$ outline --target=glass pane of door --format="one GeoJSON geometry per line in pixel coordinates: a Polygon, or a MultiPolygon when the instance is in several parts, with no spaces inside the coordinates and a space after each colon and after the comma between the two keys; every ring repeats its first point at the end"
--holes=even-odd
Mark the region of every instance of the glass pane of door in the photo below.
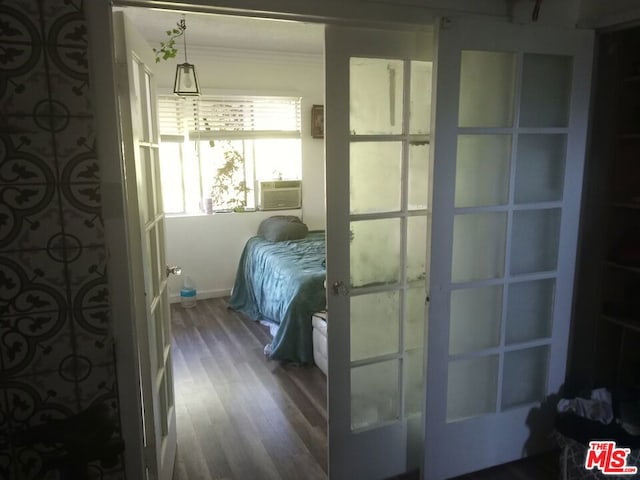
{"type": "Polygon", "coordinates": [[[554,295],[555,295],[555,283],[553,279],[541,280],[513,283],[509,287],[506,321],[506,345],[550,337],[552,332],[554,295]]]}
{"type": "Polygon", "coordinates": [[[428,208],[430,169],[430,145],[425,141],[414,141],[409,146],[408,189],[408,203],[407,208],[410,210],[423,210],[428,208]]]}
{"type": "Polygon", "coordinates": [[[447,422],[452,422],[480,415],[494,413],[496,409],[497,401],[498,369],[499,359],[498,355],[491,355],[472,359],[463,359],[451,361],[448,368],[447,409],[447,422]]]}
{"type": "Polygon", "coordinates": [[[478,51],[466,50],[461,53],[460,95],[459,102],[459,127],[508,127],[512,125],[515,88],[516,54],[506,52],[478,51]]]}
{"type": "Polygon", "coordinates": [[[549,338],[553,279],[510,285],[515,275],[555,271],[557,266],[561,215],[561,208],[543,208],[535,203],[561,200],[563,195],[566,134],[522,133],[513,125],[518,111],[514,97],[518,69],[522,70],[523,76],[550,77],[565,82],[553,88],[551,96],[536,96],[529,81],[523,77],[520,125],[552,127],[562,124],[568,100],[565,77],[570,74],[565,57],[528,56],[520,57],[514,53],[469,50],[461,53],[459,104],[459,126],[466,128],[458,132],[454,206],[465,210],[454,215],[453,224],[451,278],[455,285],[450,294],[449,323],[449,378],[447,402],[447,420],[452,421],[492,413],[507,408],[539,400],[546,384],[548,348],[504,351],[505,345],[527,340],[549,338]],[[524,305],[541,315],[535,318],[525,312],[524,305]],[[515,209],[516,204],[526,204],[531,208],[515,209]],[[506,313],[502,309],[506,293],[506,313]],[[511,148],[515,140],[518,149],[511,148]]]}
{"type": "MultiPolygon", "coordinates": [[[[350,61],[350,130],[353,135],[398,134],[402,133],[403,103],[403,81],[404,70],[402,61],[389,59],[359,58],[353,57],[350,61]]],[[[425,74],[416,76],[425,82],[425,74]]]]}
{"type": "Polygon", "coordinates": [[[468,288],[453,291],[451,295],[451,308],[449,353],[453,355],[482,350],[497,346],[500,342],[502,299],[502,286],[489,286],[481,288],[468,288]]]}
{"type": "Polygon", "coordinates": [[[455,207],[468,207],[488,205],[501,205],[506,203],[508,199],[510,154],[511,148],[511,135],[458,135],[455,193],[455,207]]]}
{"type": "Polygon", "coordinates": [[[539,347],[512,351],[505,353],[504,360],[503,386],[502,393],[502,409],[544,401],[546,394],[546,387],[548,370],[549,350],[548,346],[539,347]]]}
{"type": "Polygon", "coordinates": [[[429,153],[427,132],[430,127],[431,62],[408,62],[390,59],[358,58],[350,58],[350,147],[349,151],[350,227],[351,351],[351,425],[353,429],[369,428],[416,413],[421,401],[417,397],[423,384],[419,358],[423,352],[424,312],[425,290],[408,286],[425,280],[427,275],[428,197],[429,153]],[[403,81],[406,75],[410,78],[409,92],[405,92],[403,81]],[[405,111],[404,100],[409,99],[409,109],[405,111]],[[366,289],[373,287],[379,290],[368,294],[366,289]],[[407,308],[400,308],[401,302],[406,298],[407,308]],[[414,332],[421,334],[420,340],[413,337],[414,332]],[[404,392],[405,408],[400,408],[404,392]]]}
{"type": "Polygon", "coordinates": [[[398,211],[401,205],[402,169],[402,142],[361,142],[352,144],[350,148],[350,213],[365,213],[398,211]]]}
{"type": "Polygon", "coordinates": [[[554,209],[542,209],[518,211],[513,213],[511,256],[511,274],[519,274],[555,270],[557,264],[561,214],[560,208],[554,209]]]}
{"type": "Polygon", "coordinates": [[[568,56],[525,53],[523,58],[522,77],[522,97],[520,123],[521,127],[564,127],[568,125],[572,70],[572,58],[568,56]]]}
{"type": "Polygon", "coordinates": [[[374,426],[379,424],[398,419],[399,415],[399,360],[391,360],[355,367],[351,371],[351,426],[353,430],[374,426]]]}
{"type": "Polygon", "coordinates": [[[502,277],[504,271],[507,217],[506,213],[500,212],[484,212],[482,213],[464,214],[456,215],[454,222],[453,245],[452,280],[456,282],[460,282],[502,277]],[[482,251],[482,256],[476,253],[482,251]]]}
{"type": "Polygon", "coordinates": [[[400,300],[398,291],[389,291],[351,297],[351,360],[355,361],[398,352],[400,328],[399,320],[400,316],[400,300]]]}
{"type": "Polygon", "coordinates": [[[399,218],[357,221],[351,222],[351,255],[350,259],[351,273],[350,283],[352,287],[372,286],[378,284],[396,283],[400,280],[401,252],[400,244],[401,240],[400,222],[399,218]]]}
{"type": "Polygon", "coordinates": [[[561,201],[564,184],[564,179],[566,144],[566,135],[560,134],[521,134],[518,139],[518,146],[516,158],[515,193],[515,202],[520,203],[526,203],[550,201],[561,201]]]}

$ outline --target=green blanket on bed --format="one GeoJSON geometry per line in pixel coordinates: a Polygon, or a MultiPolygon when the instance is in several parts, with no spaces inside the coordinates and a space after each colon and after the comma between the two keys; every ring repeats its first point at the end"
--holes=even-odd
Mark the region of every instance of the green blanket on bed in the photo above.
{"type": "Polygon", "coordinates": [[[241,256],[229,305],[233,309],[243,312],[254,320],[270,322],[277,327],[272,343],[266,347],[265,351],[273,360],[283,360],[304,363],[313,363],[313,355],[311,316],[314,312],[325,309],[326,301],[324,283],[326,274],[325,263],[325,231],[312,231],[304,239],[275,242],[270,242],[261,237],[253,237],[248,240],[241,256]]]}

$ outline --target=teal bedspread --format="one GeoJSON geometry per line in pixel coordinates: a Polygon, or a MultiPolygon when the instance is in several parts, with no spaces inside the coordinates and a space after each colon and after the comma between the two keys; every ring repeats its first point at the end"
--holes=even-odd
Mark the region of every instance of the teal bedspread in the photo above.
{"type": "Polygon", "coordinates": [[[270,322],[278,327],[271,344],[266,347],[265,351],[271,359],[304,363],[313,363],[313,355],[311,314],[324,309],[326,302],[324,284],[326,274],[325,263],[325,231],[311,231],[305,239],[276,242],[270,242],[261,237],[253,237],[248,240],[241,256],[229,305],[233,309],[244,313],[254,320],[270,322]]]}

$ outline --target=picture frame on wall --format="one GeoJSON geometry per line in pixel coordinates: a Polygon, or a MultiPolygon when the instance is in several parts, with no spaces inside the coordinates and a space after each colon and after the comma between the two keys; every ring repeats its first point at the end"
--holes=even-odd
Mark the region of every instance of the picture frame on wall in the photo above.
{"type": "Polygon", "coordinates": [[[324,138],[324,105],[313,105],[311,111],[311,136],[314,138],[324,138]]]}

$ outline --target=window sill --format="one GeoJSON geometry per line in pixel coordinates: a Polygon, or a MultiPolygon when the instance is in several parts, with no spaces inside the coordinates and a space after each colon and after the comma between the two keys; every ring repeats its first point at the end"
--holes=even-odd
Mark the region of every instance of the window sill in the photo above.
{"type": "Polygon", "coordinates": [[[202,212],[194,213],[166,213],[165,218],[183,218],[206,217],[212,217],[218,215],[226,216],[232,214],[238,215],[251,214],[261,214],[269,216],[283,214],[279,212],[302,212],[302,208],[291,208],[293,209],[271,210],[248,209],[243,211],[223,211],[210,213],[210,214],[202,212]]]}

